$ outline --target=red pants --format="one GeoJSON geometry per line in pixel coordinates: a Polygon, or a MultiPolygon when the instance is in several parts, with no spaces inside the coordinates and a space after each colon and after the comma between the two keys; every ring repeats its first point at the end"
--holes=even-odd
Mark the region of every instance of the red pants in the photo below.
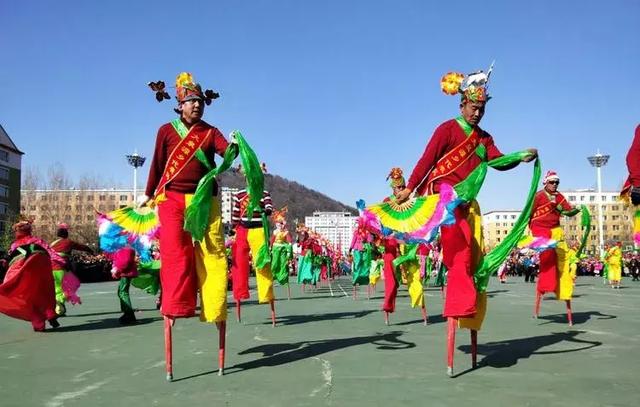
{"type": "Polygon", "coordinates": [[[185,195],[170,191],[166,191],[166,200],[161,202],[158,206],[158,213],[161,226],[160,233],[160,256],[161,262],[160,277],[162,293],[161,313],[166,316],[181,317],[191,317],[195,315],[198,285],[194,256],[194,245],[190,234],[184,230],[185,195]]]}
{"type": "MultiPolygon", "coordinates": [[[[548,249],[540,253],[539,258],[539,271],[536,290],[540,293],[551,292],[556,292],[558,278],[557,257],[556,249],[548,249]]],[[[532,236],[539,237],[551,238],[552,234],[551,229],[547,229],[538,227],[531,227],[532,236]]]]}
{"type": "Polygon", "coordinates": [[[441,234],[443,262],[447,268],[447,281],[443,317],[470,317],[476,314],[477,294],[473,278],[472,259],[472,246],[474,242],[471,227],[467,219],[469,212],[468,206],[456,208],[455,215],[455,224],[441,227],[441,234]]]}
{"type": "Polygon", "coordinates": [[[322,281],[327,280],[328,276],[328,270],[326,264],[322,264],[321,267],[320,278],[322,281]]]}
{"type": "Polygon", "coordinates": [[[395,306],[398,288],[399,284],[396,280],[393,264],[393,260],[397,257],[397,251],[392,251],[390,250],[385,252],[383,256],[384,264],[383,270],[384,276],[384,290],[385,290],[382,310],[391,313],[395,311],[395,306]]]}

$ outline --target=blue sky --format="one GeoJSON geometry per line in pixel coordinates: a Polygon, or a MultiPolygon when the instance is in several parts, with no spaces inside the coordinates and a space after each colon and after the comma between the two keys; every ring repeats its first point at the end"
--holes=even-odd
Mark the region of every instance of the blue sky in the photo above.
{"type": "MultiPolygon", "coordinates": [[[[602,1],[477,2],[377,1],[373,0],[285,1],[195,1],[182,3],[163,1],[0,1],[0,123],[25,153],[23,165],[45,169],[60,160],[71,175],[95,174],[128,187],[132,173],[123,156],[135,149],[147,156],[151,155],[158,126],[174,118],[172,103],[157,103],[145,84],[153,79],[172,83],[178,71],[189,70],[202,85],[219,91],[221,96],[206,112],[204,118],[226,134],[239,128],[272,172],[302,183],[348,204],[361,197],[372,204],[390,192],[384,179],[392,166],[401,166],[409,174],[436,126],[458,114],[457,98],[443,95],[438,87],[441,76],[451,70],[467,73],[496,62],[491,85],[492,100],[482,123],[504,153],[528,147],[539,148],[544,170],[556,169],[562,177],[561,189],[594,187],[595,172],[584,158],[598,149],[612,156],[603,171],[604,189],[618,189],[626,173],[624,158],[640,116],[637,77],[640,70],[640,1],[602,1]]],[[[531,164],[505,173],[490,171],[480,199],[484,210],[520,208],[531,174],[531,164]]],[[[147,164],[140,175],[140,184],[145,185],[147,164]]]]}

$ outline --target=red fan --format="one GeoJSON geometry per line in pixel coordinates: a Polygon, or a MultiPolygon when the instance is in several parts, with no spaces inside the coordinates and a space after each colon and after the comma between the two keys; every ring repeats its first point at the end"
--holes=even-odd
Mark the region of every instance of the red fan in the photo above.
{"type": "Polygon", "coordinates": [[[166,92],[165,87],[165,83],[162,81],[158,81],[156,82],[149,82],[148,85],[151,89],[152,91],[156,92],[156,98],[159,103],[165,99],[170,99],[170,95],[166,92]]]}

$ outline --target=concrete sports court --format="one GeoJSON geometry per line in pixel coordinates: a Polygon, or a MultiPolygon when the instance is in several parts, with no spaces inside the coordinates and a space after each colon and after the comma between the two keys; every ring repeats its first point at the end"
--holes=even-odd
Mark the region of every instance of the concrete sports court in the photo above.
{"type": "Polygon", "coordinates": [[[90,406],[390,406],[412,405],[447,406],[637,406],[640,374],[640,284],[625,278],[619,292],[604,286],[600,278],[578,277],[573,304],[575,326],[567,327],[563,302],[543,300],[540,320],[531,319],[535,287],[512,277],[506,285],[493,280],[489,288],[489,313],[479,337],[479,369],[470,370],[469,333],[458,329],[455,368],[458,377],[450,378],[445,375],[445,325],[441,313],[442,300],[439,288],[426,288],[429,326],[422,326],[419,309],[409,309],[406,288],[401,289],[390,326],[385,326],[380,310],[382,283],[378,284],[378,292],[367,301],[366,288],[360,288],[358,301],[352,300],[350,279],[342,278],[305,295],[293,284],[291,301],[286,301],[286,288],[276,287],[278,322],[276,329],[271,327],[268,305],[243,302],[243,322],[238,324],[230,301],[225,376],[217,377],[217,330],[194,319],[178,321],[174,330],[174,383],[165,382],[163,343],[163,324],[152,297],[132,288],[132,300],[138,309],[139,325],[120,327],[116,283],[83,284],[80,292],[84,305],[68,308],[68,316],[60,319],[62,326],[56,332],[34,333],[29,323],[0,315],[0,405],[53,407],[90,406]]]}

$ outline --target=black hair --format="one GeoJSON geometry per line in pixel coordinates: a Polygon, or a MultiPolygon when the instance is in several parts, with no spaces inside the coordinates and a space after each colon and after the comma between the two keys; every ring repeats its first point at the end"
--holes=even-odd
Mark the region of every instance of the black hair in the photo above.
{"type": "Polygon", "coordinates": [[[68,238],[68,229],[64,228],[59,228],[57,231],[57,237],[64,238],[68,238]]]}

